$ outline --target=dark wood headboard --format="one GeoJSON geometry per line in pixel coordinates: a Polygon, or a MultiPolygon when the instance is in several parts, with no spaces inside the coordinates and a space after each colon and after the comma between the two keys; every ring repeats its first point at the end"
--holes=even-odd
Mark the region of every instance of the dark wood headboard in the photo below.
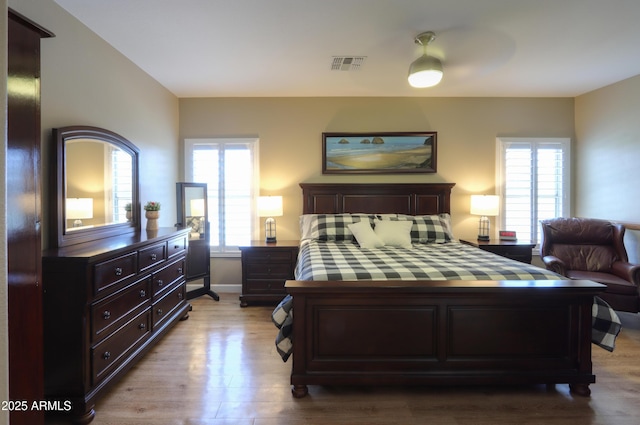
{"type": "Polygon", "coordinates": [[[300,183],[303,193],[303,214],[371,213],[396,213],[414,215],[425,215],[443,213],[450,213],[450,195],[455,183],[435,183],[387,184],[332,183],[328,184],[316,183],[300,183]]]}

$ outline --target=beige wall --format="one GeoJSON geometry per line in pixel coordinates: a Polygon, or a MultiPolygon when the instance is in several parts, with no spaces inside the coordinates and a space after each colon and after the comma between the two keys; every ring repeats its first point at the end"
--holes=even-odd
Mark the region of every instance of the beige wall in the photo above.
{"type": "MultiPolygon", "coordinates": [[[[452,195],[452,212],[455,236],[475,237],[478,218],[469,215],[469,195],[473,193],[493,193],[495,185],[495,140],[497,136],[574,137],[574,100],[567,98],[388,98],[200,98],[180,99],[180,130],[181,150],[184,138],[232,136],[259,137],[261,194],[279,194],[284,196],[284,216],[278,219],[278,239],[295,239],[299,237],[297,220],[302,208],[300,182],[343,181],[378,182],[456,182],[452,195]],[[321,158],[321,132],[421,131],[438,131],[437,174],[402,175],[332,176],[322,175],[321,158]]],[[[212,271],[214,283],[240,283],[240,270],[237,260],[213,260],[212,271]]]]}
{"type": "MultiPolygon", "coordinates": [[[[164,213],[160,220],[162,226],[172,226],[175,222],[175,183],[178,179],[178,99],[51,0],[0,0],[3,10],[8,6],[55,33],[56,38],[42,40],[42,79],[43,176],[46,184],[49,168],[51,128],[72,125],[90,125],[107,128],[131,140],[141,151],[141,201],[154,200],[162,202],[164,213]]],[[[8,370],[6,306],[6,261],[0,267],[0,400],[8,400],[8,370]]],[[[2,195],[0,199],[0,220],[5,224],[4,193],[5,149],[2,153],[2,195]]],[[[4,40],[0,62],[2,81],[6,81],[6,42],[4,40]]],[[[0,96],[3,113],[6,117],[6,84],[0,84],[0,96]]],[[[43,244],[47,243],[48,215],[45,207],[43,214],[43,244]]],[[[6,13],[0,23],[0,31],[6,35],[6,13]]],[[[4,118],[0,127],[6,147],[6,130],[4,118]]],[[[0,411],[0,423],[8,423],[6,412],[0,411]]],[[[43,192],[43,205],[47,205],[48,191],[45,185],[43,192]]],[[[6,259],[6,247],[4,243],[0,247],[0,256],[6,259]]],[[[2,240],[6,242],[6,224],[1,227],[2,240]]]]}
{"type": "MultiPolygon", "coordinates": [[[[51,0],[9,0],[9,6],[53,32],[56,37],[42,40],[42,96],[43,170],[45,177],[49,172],[51,128],[73,125],[88,125],[106,128],[121,135],[137,145],[141,152],[140,176],[141,186],[141,202],[158,201],[163,205],[160,220],[160,226],[172,226],[176,223],[175,198],[175,183],[178,179],[178,100],[175,96],[51,0]]],[[[48,242],[47,234],[49,215],[44,211],[43,233],[45,247],[48,242]]],[[[43,196],[44,206],[48,201],[48,191],[45,185],[43,196]]]]}
{"type": "MultiPolygon", "coordinates": [[[[575,105],[576,138],[575,163],[575,179],[574,190],[576,215],[581,216],[616,220],[640,224],[640,173],[637,168],[640,163],[640,121],[637,116],[640,109],[640,75],[621,82],[599,89],[576,98],[575,105]]],[[[631,261],[640,263],[640,232],[629,231],[625,240],[631,261]]]]}

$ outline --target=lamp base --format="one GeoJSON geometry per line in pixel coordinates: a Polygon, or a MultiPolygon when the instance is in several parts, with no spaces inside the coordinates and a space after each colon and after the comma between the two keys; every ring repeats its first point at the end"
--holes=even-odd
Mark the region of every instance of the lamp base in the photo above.
{"type": "Polygon", "coordinates": [[[266,237],[265,242],[268,243],[275,243],[277,242],[276,237],[266,237]]]}
{"type": "Polygon", "coordinates": [[[489,241],[490,239],[490,237],[489,236],[479,235],[478,234],[477,240],[482,241],[489,241]]]}

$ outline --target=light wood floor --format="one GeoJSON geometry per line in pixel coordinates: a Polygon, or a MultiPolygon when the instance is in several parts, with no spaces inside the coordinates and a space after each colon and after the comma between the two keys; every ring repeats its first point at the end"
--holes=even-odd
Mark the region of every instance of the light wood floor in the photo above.
{"type": "Polygon", "coordinates": [[[188,320],[181,322],[117,385],[97,403],[94,425],[205,425],[365,424],[512,425],[538,425],[595,424],[636,425],[640,416],[640,315],[621,313],[624,326],[613,354],[593,345],[593,360],[597,383],[591,385],[592,395],[588,398],[570,395],[567,385],[525,387],[369,388],[309,386],[310,395],[302,399],[292,399],[289,383],[290,362],[284,363],[276,353],[273,342],[277,330],[270,322],[271,306],[239,308],[238,294],[222,294],[219,303],[206,296],[192,301],[193,309],[188,320]]]}

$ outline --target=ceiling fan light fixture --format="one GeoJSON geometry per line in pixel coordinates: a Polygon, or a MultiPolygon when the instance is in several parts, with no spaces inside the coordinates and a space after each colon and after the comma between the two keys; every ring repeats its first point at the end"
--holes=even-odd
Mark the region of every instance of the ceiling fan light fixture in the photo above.
{"type": "Polygon", "coordinates": [[[437,85],[441,80],[443,76],[442,62],[438,59],[427,55],[426,50],[427,45],[435,39],[435,33],[429,31],[420,34],[414,39],[415,43],[423,46],[424,52],[422,56],[417,59],[410,65],[408,79],[409,84],[413,87],[418,88],[425,88],[437,85]]]}
{"type": "Polygon", "coordinates": [[[413,62],[410,67],[408,79],[410,86],[417,88],[425,88],[437,85],[441,80],[443,76],[442,64],[440,60],[436,58],[428,56],[425,54],[413,62]]]}

